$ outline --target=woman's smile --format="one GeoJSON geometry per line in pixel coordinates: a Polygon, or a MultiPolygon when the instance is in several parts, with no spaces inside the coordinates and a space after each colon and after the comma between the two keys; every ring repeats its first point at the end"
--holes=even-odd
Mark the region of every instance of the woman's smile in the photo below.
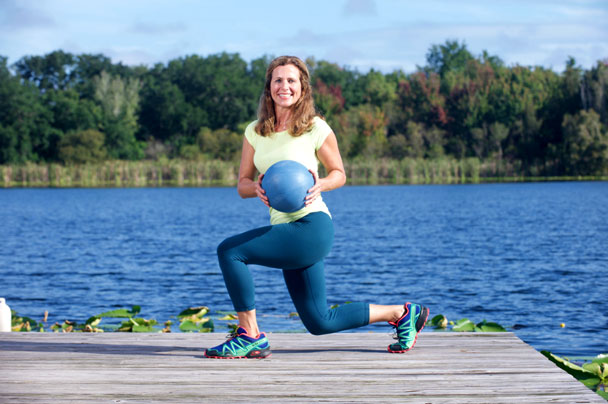
{"type": "Polygon", "coordinates": [[[271,90],[271,95],[276,107],[288,109],[296,103],[300,99],[302,89],[300,79],[300,73],[297,67],[293,65],[284,65],[276,67],[272,73],[271,90]]]}

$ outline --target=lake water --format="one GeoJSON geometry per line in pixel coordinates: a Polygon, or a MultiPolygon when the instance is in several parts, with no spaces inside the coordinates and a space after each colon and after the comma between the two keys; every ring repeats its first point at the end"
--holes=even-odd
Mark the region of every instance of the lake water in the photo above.
{"type": "MultiPolygon", "coordinates": [[[[329,305],[358,300],[382,304],[402,304],[405,300],[423,303],[431,308],[431,316],[442,313],[451,320],[496,321],[536,348],[574,356],[608,353],[608,182],[575,182],[432,186],[379,186],[347,187],[324,194],[334,218],[336,236],[333,248],[325,263],[329,305]]],[[[89,316],[116,308],[142,305],[140,316],[164,322],[187,307],[205,305],[215,313],[232,309],[215,256],[216,245],[227,236],[268,223],[267,209],[256,199],[241,200],[233,188],[165,188],[153,189],[0,189],[0,294],[18,314],[40,320],[45,310],[49,310],[49,325],[67,319],[84,322],[89,316]]],[[[253,266],[260,326],[267,331],[304,331],[301,321],[288,315],[294,311],[279,270],[253,266]]],[[[391,332],[387,325],[369,325],[356,331],[391,332]]],[[[226,332],[225,322],[216,321],[216,331],[226,332]]]]}

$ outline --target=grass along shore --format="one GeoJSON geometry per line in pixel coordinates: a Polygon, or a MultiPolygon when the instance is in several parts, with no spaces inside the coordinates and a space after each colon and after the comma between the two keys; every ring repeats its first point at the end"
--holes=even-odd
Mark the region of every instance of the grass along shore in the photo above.
{"type": "MultiPolygon", "coordinates": [[[[22,187],[160,187],[169,186],[176,187],[235,186],[238,178],[238,161],[207,160],[195,161],[176,159],[128,161],[106,161],[101,163],[78,165],[66,165],[55,163],[44,164],[0,165],[0,188],[22,187]]],[[[571,177],[546,177],[537,175],[526,177],[520,175],[521,167],[502,161],[481,161],[475,157],[459,160],[451,158],[429,159],[406,158],[402,160],[382,159],[366,159],[344,160],[348,185],[415,184],[454,184],[500,182],[590,180],[608,180],[607,176],[571,177]]]]}

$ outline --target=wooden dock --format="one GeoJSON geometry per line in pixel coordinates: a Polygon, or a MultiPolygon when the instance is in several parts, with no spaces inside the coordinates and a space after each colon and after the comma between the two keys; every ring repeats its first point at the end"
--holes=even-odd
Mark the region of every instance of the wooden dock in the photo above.
{"type": "Polygon", "coordinates": [[[423,332],[415,349],[405,354],[389,354],[385,348],[392,340],[388,333],[343,333],[320,337],[307,334],[269,334],[273,353],[267,360],[218,360],[202,358],[202,348],[216,345],[223,340],[224,334],[148,334],[108,333],[104,334],[0,333],[0,403],[171,403],[264,402],[410,403],[607,403],[603,399],[545,359],[542,355],[510,333],[455,333],[423,332]]]}

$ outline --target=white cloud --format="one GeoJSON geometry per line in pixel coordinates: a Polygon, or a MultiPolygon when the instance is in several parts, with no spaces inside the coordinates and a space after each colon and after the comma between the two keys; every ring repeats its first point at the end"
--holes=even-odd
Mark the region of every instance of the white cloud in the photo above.
{"type": "Polygon", "coordinates": [[[13,0],[3,0],[0,6],[0,30],[8,32],[19,31],[30,29],[37,29],[53,27],[57,25],[54,19],[48,14],[36,7],[28,7],[27,2],[21,2],[13,0]]]}

